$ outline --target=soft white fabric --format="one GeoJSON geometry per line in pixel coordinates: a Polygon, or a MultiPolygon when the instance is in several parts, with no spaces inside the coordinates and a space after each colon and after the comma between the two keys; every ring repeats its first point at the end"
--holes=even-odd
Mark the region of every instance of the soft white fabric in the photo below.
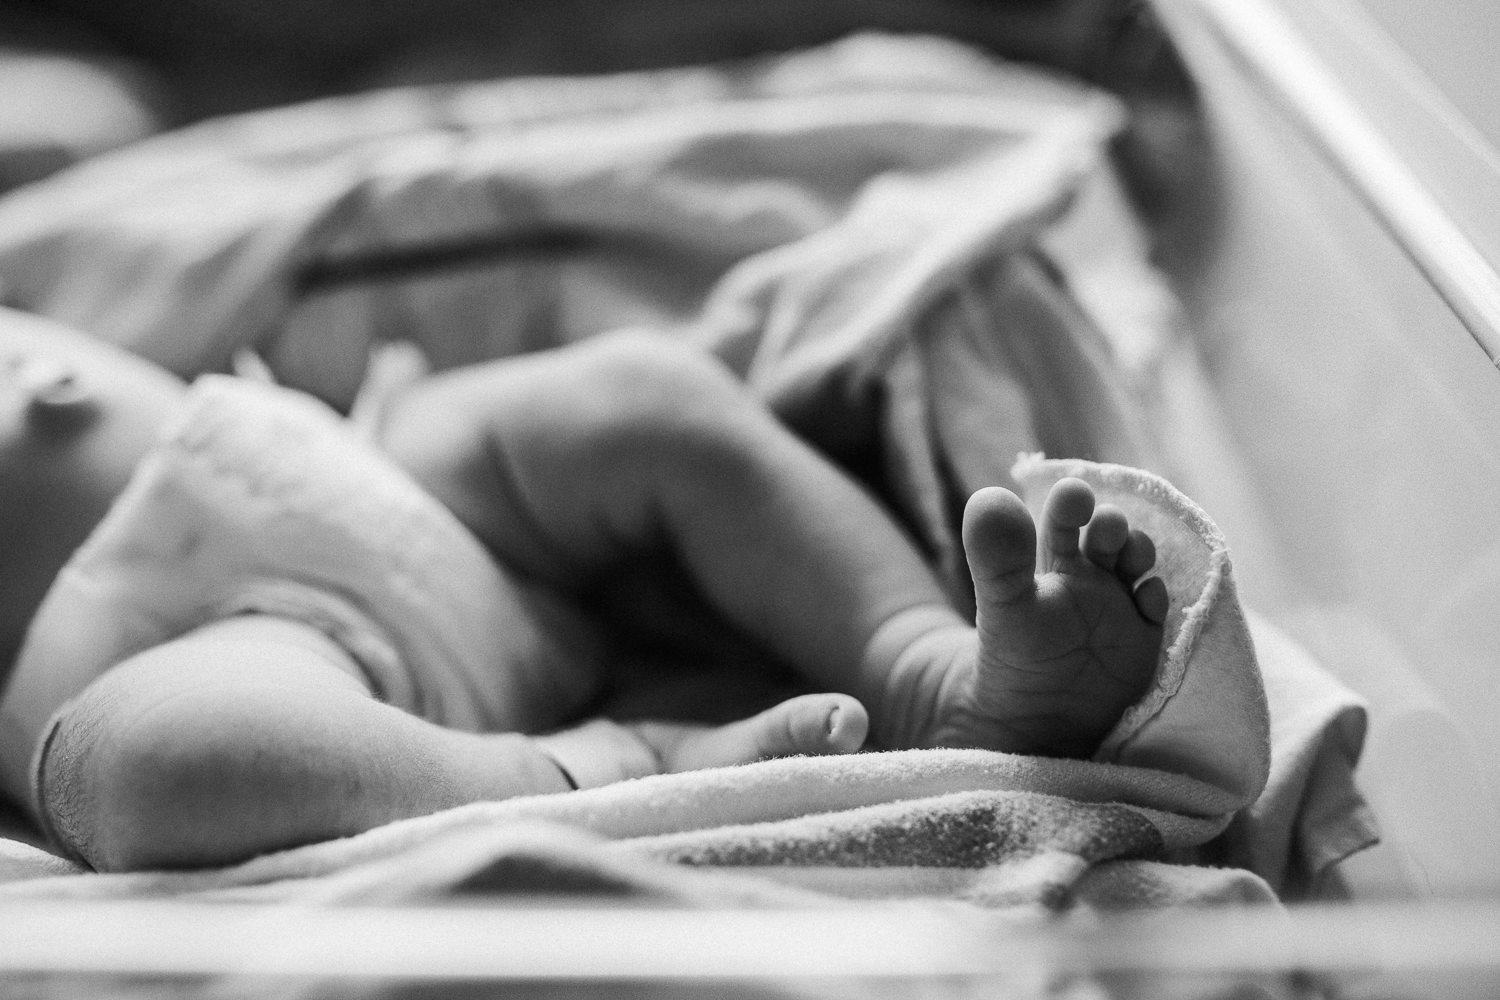
{"type": "MultiPolygon", "coordinates": [[[[917,750],[838,757],[797,758],[629,781],[580,792],[482,803],[381,827],[361,835],[265,856],[241,865],[205,871],[33,878],[0,889],[0,898],[160,895],[297,900],[332,900],[356,883],[363,898],[393,899],[458,891],[482,869],[501,866],[489,879],[489,889],[601,892],[614,880],[640,894],[661,881],[659,862],[668,861],[723,880],[746,896],[786,887],[816,898],[956,899],[986,906],[1065,910],[1090,901],[1080,880],[1098,864],[1133,870],[1145,906],[1213,897],[1226,879],[1221,872],[1158,860],[1204,842],[1219,830],[1235,803],[1220,791],[1183,777],[1089,762],[1048,760],[973,750],[917,750]],[[574,833],[544,850],[512,855],[515,830],[535,823],[562,824],[574,833]]],[[[1241,871],[1236,884],[1259,886],[1250,896],[1268,902],[1275,894],[1258,876],[1241,871]]],[[[682,874],[665,884],[692,887],[695,878],[682,874]]],[[[1118,886],[1127,877],[1119,870],[1100,886],[1118,886]]],[[[1110,906],[1125,903],[1112,890],[1104,895],[1110,906]]]]}

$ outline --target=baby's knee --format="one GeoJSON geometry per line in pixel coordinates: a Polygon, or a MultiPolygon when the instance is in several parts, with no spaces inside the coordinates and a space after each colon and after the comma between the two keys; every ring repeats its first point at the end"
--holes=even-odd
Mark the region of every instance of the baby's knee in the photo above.
{"type": "Polygon", "coordinates": [[[597,338],[583,348],[591,391],[597,393],[595,399],[608,407],[617,426],[669,437],[681,430],[700,430],[734,422],[745,412],[761,409],[746,389],[717,358],[674,337],[642,331],[628,331],[597,338]]]}
{"type": "Polygon", "coordinates": [[[601,376],[622,386],[638,386],[669,394],[720,387],[733,380],[727,369],[716,357],[679,337],[647,330],[631,329],[605,334],[576,345],[575,350],[590,360],[601,376]]]}

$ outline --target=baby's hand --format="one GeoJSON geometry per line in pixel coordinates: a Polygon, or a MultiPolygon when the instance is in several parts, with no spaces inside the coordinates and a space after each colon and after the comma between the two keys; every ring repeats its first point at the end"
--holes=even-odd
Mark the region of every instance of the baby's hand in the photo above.
{"type": "Polygon", "coordinates": [[[769,758],[802,755],[844,754],[858,751],[864,744],[869,725],[866,710],[857,700],[844,694],[809,694],[791,698],[749,718],[719,726],[709,726],[659,722],[640,722],[626,725],[657,754],[662,774],[747,763],[769,758]]]}
{"type": "Polygon", "coordinates": [[[868,714],[858,701],[843,694],[813,694],[792,698],[751,717],[720,726],[653,721],[617,723],[600,718],[566,730],[532,738],[534,745],[554,761],[560,770],[559,787],[591,788],[631,778],[748,763],[771,757],[851,753],[862,748],[868,729],[868,714]]]}

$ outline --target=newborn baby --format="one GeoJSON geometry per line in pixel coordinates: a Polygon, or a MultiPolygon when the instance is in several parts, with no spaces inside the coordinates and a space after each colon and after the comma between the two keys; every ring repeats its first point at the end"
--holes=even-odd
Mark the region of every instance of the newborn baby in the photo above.
{"type": "Polygon", "coordinates": [[[212,375],[187,385],[141,358],[14,313],[0,333],[0,530],[7,555],[0,576],[0,780],[61,846],[99,869],[216,865],[478,800],[585,788],[648,774],[748,762],[770,756],[933,746],[981,747],[1014,753],[1087,756],[1152,680],[1168,604],[1150,540],[1076,479],[1054,486],[1038,525],[1011,492],[992,486],[969,498],[962,531],[979,607],[974,625],[958,615],[903,532],[859,486],[788,432],[715,361],[665,339],[627,333],[424,378],[392,399],[369,444],[329,410],[298,392],[212,375]],[[726,726],[579,720],[608,678],[612,655],[590,598],[606,583],[644,563],[680,573],[714,616],[821,689],[726,726]]]}

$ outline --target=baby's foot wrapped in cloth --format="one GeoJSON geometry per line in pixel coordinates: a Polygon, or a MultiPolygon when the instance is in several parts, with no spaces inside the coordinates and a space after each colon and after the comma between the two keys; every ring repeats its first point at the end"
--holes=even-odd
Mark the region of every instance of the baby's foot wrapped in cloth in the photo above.
{"type": "Polygon", "coordinates": [[[1200,507],[1158,476],[1135,468],[1076,460],[1049,460],[1039,455],[1022,455],[1011,472],[1029,506],[1040,519],[1043,502],[1057,481],[1074,477],[1090,485],[1099,502],[1122,510],[1132,528],[1141,530],[1155,542],[1156,558],[1152,573],[1164,582],[1169,601],[1164,618],[1162,643],[1154,679],[1144,695],[1125,711],[1093,755],[1096,761],[1136,766],[1194,777],[1251,802],[1264,786],[1269,769],[1269,714],[1253,645],[1237,595],[1224,536],[1200,507]]]}
{"type": "Polygon", "coordinates": [[[1156,673],[1169,599],[1163,580],[1151,574],[1155,558],[1153,542],[1117,507],[1099,503],[1089,484],[1072,476],[1053,483],[1036,518],[1013,492],[996,486],[977,491],[966,504],[962,539],[975,590],[976,627],[966,653],[955,657],[938,699],[937,724],[929,743],[946,746],[969,746],[1025,754],[1086,758],[1094,752],[1121,714],[1141,697],[1156,673]]]}

